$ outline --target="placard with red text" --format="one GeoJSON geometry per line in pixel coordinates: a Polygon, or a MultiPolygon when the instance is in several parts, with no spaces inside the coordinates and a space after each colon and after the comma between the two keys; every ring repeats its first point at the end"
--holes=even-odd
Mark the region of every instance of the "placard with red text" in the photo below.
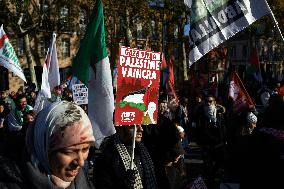
{"type": "Polygon", "coordinates": [[[115,121],[115,125],[127,125],[144,124],[142,125],[156,124],[157,122],[159,88],[160,76],[160,72],[161,52],[156,52],[126,47],[120,47],[120,52],[118,66],[117,91],[116,96],[115,121]]]}

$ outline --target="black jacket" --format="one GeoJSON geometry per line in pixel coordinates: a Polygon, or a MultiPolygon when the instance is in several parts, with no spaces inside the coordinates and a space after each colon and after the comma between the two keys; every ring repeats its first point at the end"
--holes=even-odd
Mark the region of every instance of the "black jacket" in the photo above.
{"type": "MultiPolygon", "coordinates": [[[[44,174],[40,173],[40,171],[34,167],[30,161],[26,161],[24,156],[22,163],[18,163],[6,157],[0,156],[0,189],[62,189],[62,188],[55,186],[44,174]]],[[[88,180],[83,170],[81,170],[75,179],[67,189],[95,189],[92,185],[88,180]]]]}

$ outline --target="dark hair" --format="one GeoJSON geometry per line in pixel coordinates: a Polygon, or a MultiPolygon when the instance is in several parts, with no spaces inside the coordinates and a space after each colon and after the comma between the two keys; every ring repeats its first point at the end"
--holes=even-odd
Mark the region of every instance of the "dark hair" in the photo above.
{"type": "Polygon", "coordinates": [[[36,115],[35,111],[31,110],[25,115],[30,115],[34,117],[36,116],[36,115]]]}
{"type": "Polygon", "coordinates": [[[18,94],[15,99],[15,100],[16,103],[20,102],[21,99],[26,98],[27,98],[25,94],[18,94]]]}

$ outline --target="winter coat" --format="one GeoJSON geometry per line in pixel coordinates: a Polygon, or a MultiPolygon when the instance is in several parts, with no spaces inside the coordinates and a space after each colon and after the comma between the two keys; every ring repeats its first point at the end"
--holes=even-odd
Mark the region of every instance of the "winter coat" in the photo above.
{"type": "Polygon", "coordinates": [[[251,135],[244,136],[235,150],[233,155],[235,160],[232,164],[234,165],[234,169],[232,171],[234,175],[239,180],[241,185],[241,189],[245,189],[256,188],[260,189],[263,188],[284,188],[284,183],[282,171],[284,170],[284,142],[268,134],[261,132],[255,129],[251,135]]]}

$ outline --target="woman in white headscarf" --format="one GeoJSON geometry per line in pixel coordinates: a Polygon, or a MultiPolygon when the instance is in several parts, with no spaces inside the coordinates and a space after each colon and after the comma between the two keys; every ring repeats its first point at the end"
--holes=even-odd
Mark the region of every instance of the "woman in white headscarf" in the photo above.
{"type": "Polygon", "coordinates": [[[92,126],[88,117],[82,108],[70,102],[64,101],[51,104],[38,114],[34,123],[28,130],[26,148],[23,157],[20,162],[16,162],[15,166],[13,161],[6,158],[0,157],[2,168],[0,165],[0,188],[27,189],[33,188],[34,189],[63,189],[74,189],[78,188],[83,189],[90,189],[94,188],[87,178],[82,168],[88,155],[90,146],[94,143],[95,139],[93,135],[92,126]]]}

